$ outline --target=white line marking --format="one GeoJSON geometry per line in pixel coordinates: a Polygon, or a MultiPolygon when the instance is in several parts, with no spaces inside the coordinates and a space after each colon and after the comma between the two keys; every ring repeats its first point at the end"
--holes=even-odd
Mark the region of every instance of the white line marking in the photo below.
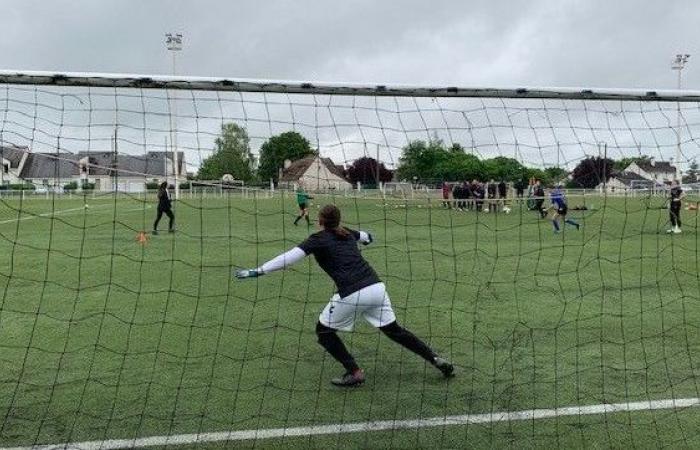
{"type": "Polygon", "coordinates": [[[603,414],[625,412],[695,407],[700,406],[700,398],[684,398],[649,401],[564,407],[552,409],[539,409],[510,412],[499,412],[451,416],[409,420],[389,420],[300,427],[216,432],[163,436],[155,436],[131,439],[120,439],[6,448],[0,450],[55,450],[59,449],[96,450],[104,450],[176,445],[199,444],[215,442],[253,440],[305,436],[407,429],[532,420],[546,419],[558,417],[603,414]]]}
{"type": "MultiPolygon", "coordinates": [[[[64,210],[60,210],[37,214],[27,215],[20,218],[11,219],[0,221],[0,225],[3,224],[11,223],[39,218],[51,217],[67,213],[79,211],[87,211],[88,213],[92,210],[100,208],[105,208],[114,205],[104,204],[93,206],[89,206],[88,208],[82,207],[73,208],[64,210]]],[[[150,204],[143,207],[123,210],[118,209],[117,212],[120,213],[140,211],[151,208],[150,204]]]]}
{"type": "MultiPolygon", "coordinates": [[[[74,208],[63,210],[53,211],[44,213],[29,215],[19,218],[5,220],[0,222],[0,224],[4,224],[27,220],[35,219],[39,217],[49,217],[61,214],[78,211],[86,211],[86,208],[82,207],[74,208]]],[[[103,205],[99,205],[92,208],[98,208],[103,205]]]]}

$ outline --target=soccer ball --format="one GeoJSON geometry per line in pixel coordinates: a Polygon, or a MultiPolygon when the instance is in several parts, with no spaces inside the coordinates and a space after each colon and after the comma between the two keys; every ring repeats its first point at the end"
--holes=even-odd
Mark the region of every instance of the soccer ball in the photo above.
{"type": "Polygon", "coordinates": [[[502,210],[505,214],[509,214],[511,211],[510,207],[504,206],[502,210]]]}
{"type": "Polygon", "coordinates": [[[89,205],[88,204],[84,204],[84,209],[89,209],[89,205]]]}

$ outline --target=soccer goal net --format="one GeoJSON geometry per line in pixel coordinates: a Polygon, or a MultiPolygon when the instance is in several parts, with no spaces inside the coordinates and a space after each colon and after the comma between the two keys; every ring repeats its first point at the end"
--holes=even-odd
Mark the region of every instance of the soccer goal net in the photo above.
{"type": "MultiPolygon", "coordinates": [[[[347,85],[175,77],[0,72],[0,355],[0,447],[117,448],[181,445],[194,447],[385,448],[700,446],[698,425],[700,370],[700,295],[697,193],[700,122],[700,93],[580,89],[482,89],[347,85]],[[337,204],[345,227],[370,232],[374,241],[360,253],[386,287],[400,331],[374,320],[356,297],[347,296],[346,307],[354,308],[355,331],[337,333],[366,376],[363,386],[348,390],[328,382],[346,371],[324,348],[338,347],[316,331],[319,317],[337,288],[312,258],[256,279],[236,280],[233,270],[254,268],[305,241],[316,230],[319,207],[337,204]],[[449,380],[418,352],[413,335],[456,369],[449,380]],[[383,186],[381,196],[356,186],[383,186]]],[[[344,277],[360,277],[353,267],[341,267],[344,277]]],[[[319,260],[343,257],[329,252],[319,260]]]]}

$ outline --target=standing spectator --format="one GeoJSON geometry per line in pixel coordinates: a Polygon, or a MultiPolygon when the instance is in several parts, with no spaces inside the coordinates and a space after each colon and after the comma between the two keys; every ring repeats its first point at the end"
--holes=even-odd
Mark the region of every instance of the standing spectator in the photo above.
{"type": "Polygon", "coordinates": [[[497,212],[496,196],[497,190],[497,185],[494,179],[491,179],[487,185],[488,207],[487,212],[497,212]]]}
{"type": "Polygon", "coordinates": [[[524,195],[525,184],[523,179],[519,179],[515,184],[517,198],[522,199],[524,195]]]}
{"type": "Polygon", "coordinates": [[[463,181],[462,185],[463,199],[463,205],[464,210],[469,210],[470,208],[471,199],[472,195],[472,191],[470,185],[468,181],[463,181]]]}
{"type": "Polygon", "coordinates": [[[443,207],[445,207],[449,209],[451,209],[450,195],[451,191],[449,184],[447,182],[443,182],[442,189],[443,207]]]}
{"type": "Polygon", "coordinates": [[[468,181],[463,181],[462,185],[464,202],[463,200],[463,206],[465,210],[469,210],[472,209],[472,192],[470,184],[468,181]]]}
{"type": "Polygon", "coordinates": [[[505,208],[506,204],[507,192],[507,186],[504,180],[501,180],[498,185],[498,194],[500,202],[502,208],[505,208]]]}
{"type": "Polygon", "coordinates": [[[462,210],[462,203],[461,201],[463,193],[461,184],[460,183],[456,183],[453,188],[452,193],[454,201],[455,207],[456,209],[461,210],[462,210]]]}
{"type": "Polygon", "coordinates": [[[483,184],[479,180],[474,180],[472,187],[473,196],[475,200],[475,208],[477,212],[482,211],[485,196],[485,192],[483,184]]]}
{"type": "Polygon", "coordinates": [[[543,205],[545,198],[545,193],[543,188],[539,179],[535,179],[533,188],[534,208],[539,213],[541,218],[545,218],[547,214],[543,207],[543,205]]]}

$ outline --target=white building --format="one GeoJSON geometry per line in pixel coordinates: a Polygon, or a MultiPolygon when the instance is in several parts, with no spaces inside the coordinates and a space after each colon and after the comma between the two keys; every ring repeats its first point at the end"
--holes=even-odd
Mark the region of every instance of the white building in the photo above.
{"type": "Polygon", "coordinates": [[[653,159],[649,162],[633,162],[623,171],[634,173],[648,180],[653,181],[658,184],[668,184],[676,178],[676,168],[668,162],[664,161],[655,162],[653,159]]]}
{"type": "MultiPolygon", "coordinates": [[[[149,152],[144,155],[126,155],[107,152],[53,153],[33,153],[26,148],[14,147],[3,147],[2,152],[2,184],[29,183],[39,187],[60,191],[69,183],[77,183],[79,187],[87,183],[94,184],[95,191],[143,192],[146,188],[146,183],[159,182],[173,179],[173,169],[172,152],[149,152]]],[[[185,162],[183,152],[179,152],[178,157],[179,173],[184,175],[185,162]]]]}
{"type": "Polygon", "coordinates": [[[601,183],[595,188],[602,192],[604,190],[609,193],[625,193],[629,191],[644,189],[653,189],[657,184],[656,182],[643,177],[637,173],[631,172],[624,171],[620,172],[614,172],[606,183],[601,183]]]}
{"type": "Polygon", "coordinates": [[[0,174],[0,185],[5,184],[10,184],[21,183],[20,174],[22,168],[26,160],[28,153],[28,149],[25,147],[4,146],[0,148],[0,163],[1,167],[0,174]]]}
{"type": "Polygon", "coordinates": [[[280,178],[280,184],[285,187],[295,187],[301,183],[305,189],[313,191],[336,190],[351,190],[354,186],[344,178],[343,168],[334,164],[330,158],[322,158],[318,156],[310,156],[292,162],[288,167],[284,169],[280,178]]]}

